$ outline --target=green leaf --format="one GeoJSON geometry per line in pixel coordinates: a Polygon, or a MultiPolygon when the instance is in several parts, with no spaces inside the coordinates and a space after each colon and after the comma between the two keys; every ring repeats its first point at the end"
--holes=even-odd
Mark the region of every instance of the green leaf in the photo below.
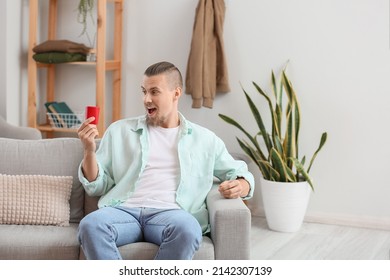
{"type": "Polygon", "coordinates": [[[276,100],[278,100],[278,94],[279,96],[278,92],[276,80],[273,70],[271,74],[271,79],[273,91],[275,99],[276,100]]]}
{"type": "MultiPolygon", "coordinates": [[[[296,157],[296,153],[295,136],[295,127],[293,119],[293,114],[291,110],[290,113],[287,117],[287,123],[285,139],[284,140],[283,145],[285,153],[285,158],[293,157],[294,158],[296,157]]],[[[292,163],[287,165],[291,168],[292,167],[292,163]]]]}
{"type": "Polygon", "coordinates": [[[290,159],[294,161],[294,163],[295,167],[303,177],[309,184],[311,188],[313,191],[314,193],[314,187],[313,182],[303,166],[296,158],[295,158],[290,159]]]}
{"type": "Polygon", "coordinates": [[[280,174],[280,181],[283,182],[288,182],[288,177],[285,164],[282,158],[278,152],[277,153],[276,149],[272,148],[271,151],[271,155],[270,153],[273,168],[280,174]]]}
{"type": "Polygon", "coordinates": [[[267,148],[269,151],[272,147],[272,145],[271,140],[270,140],[265,127],[261,116],[257,108],[250,97],[246,92],[244,89],[244,91],[245,95],[250,108],[253,115],[260,130],[261,134],[262,135],[267,148]]]}
{"type": "Polygon", "coordinates": [[[314,161],[314,160],[316,157],[319,151],[321,150],[325,143],[327,139],[327,134],[328,133],[324,132],[321,137],[320,143],[319,146],[313,155],[312,159],[311,159],[307,172],[308,174],[310,170],[314,161]]]}
{"type": "Polygon", "coordinates": [[[278,128],[276,116],[275,116],[271,99],[268,96],[255,82],[252,82],[255,87],[260,94],[265,98],[268,104],[271,116],[272,122],[272,129],[273,133],[275,133],[280,136],[280,132],[278,128]]]}
{"type": "Polygon", "coordinates": [[[281,111],[282,111],[282,105],[283,89],[283,85],[281,81],[279,84],[279,88],[278,90],[277,83],[273,70],[271,74],[272,75],[271,82],[272,80],[272,85],[275,97],[276,105],[278,105],[279,106],[281,111]]]}
{"type": "MultiPolygon", "coordinates": [[[[219,114],[219,117],[223,120],[229,124],[234,126],[236,127],[244,133],[256,148],[257,150],[261,151],[260,147],[258,143],[255,138],[250,135],[241,125],[231,118],[225,115],[221,114],[219,114]]],[[[266,157],[262,154],[263,159],[266,159],[266,157]]]]}
{"type": "Polygon", "coordinates": [[[303,178],[308,182],[314,193],[314,188],[313,183],[310,177],[300,162],[295,158],[289,158],[293,161],[296,168],[301,175],[302,173],[303,178]]]}
{"type": "Polygon", "coordinates": [[[264,176],[265,179],[272,181],[276,181],[276,182],[280,181],[280,175],[271,165],[268,161],[263,161],[262,164],[267,168],[269,173],[268,177],[266,177],[264,176]]]}
{"type": "Polygon", "coordinates": [[[302,161],[301,159],[301,163],[304,167],[306,160],[306,156],[303,156],[302,161]]]}
{"type": "Polygon", "coordinates": [[[294,143],[294,155],[290,155],[297,159],[298,157],[299,138],[300,122],[300,117],[301,119],[300,112],[299,103],[297,99],[296,94],[291,83],[284,70],[282,73],[282,82],[284,86],[286,94],[287,94],[289,102],[288,103],[288,107],[286,111],[286,116],[290,116],[294,119],[291,120],[294,127],[294,133],[293,137],[295,138],[294,143]]]}
{"type": "Polygon", "coordinates": [[[280,138],[276,135],[273,137],[274,147],[282,157],[284,161],[286,160],[285,155],[285,154],[280,138]]]}
{"type": "Polygon", "coordinates": [[[278,104],[276,104],[274,114],[275,114],[276,124],[276,128],[274,132],[273,130],[273,134],[275,134],[279,137],[281,137],[280,132],[281,134],[282,128],[282,122],[283,116],[282,107],[278,104]]]}
{"type": "Polygon", "coordinates": [[[274,112],[276,120],[276,131],[280,133],[282,128],[282,124],[283,106],[282,102],[283,92],[283,86],[282,82],[280,82],[279,91],[277,85],[277,84],[274,73],[272,70],[272,79],[271,77],[272,82],[272,86],[275,98],[275,108],[274,112]]]}
{"type": "Polygon", "coordinates": [[[297,182],[299,177],[295,175],[291,168],[290,169],[287,165],[286,167],[286,170],[287,178],[289,182],[297,182]]]}
{"type": "Polygon", "coordinates": [[[243,141],[238,138],[236,138],[242,150],[258,165],[259,165],[258,163],[262,160],[261,151],[255,149],[249,145],[249,144],[244,141],[243,141]]]}

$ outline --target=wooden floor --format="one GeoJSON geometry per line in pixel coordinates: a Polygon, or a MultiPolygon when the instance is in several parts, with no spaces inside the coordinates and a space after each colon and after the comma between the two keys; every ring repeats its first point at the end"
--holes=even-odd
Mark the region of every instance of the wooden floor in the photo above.
{"type": "Polygon", "coordinates": [[[301,229],[296,233],[282,233],[269,230],[265,218],[259,217],[252,217],[251,246],[251,259],[260,260],[390,260],[390,231],[377,230],[311,223],[304,223],[301,229]]]}

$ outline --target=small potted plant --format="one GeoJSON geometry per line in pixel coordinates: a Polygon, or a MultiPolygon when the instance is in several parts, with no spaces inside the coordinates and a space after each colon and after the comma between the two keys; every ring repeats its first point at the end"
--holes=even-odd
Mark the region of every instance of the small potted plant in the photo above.
{"type": "Polygon", "coordinates": [[[92,39],[87,29],[88,23],[88,18],[90,18],[90,21],[94,24],[95,24],[94,13],[95,5],[95,1],[97,0],[80,0],[77,9],[78,15],[77,13],[77,18],[78,22],[82,24],[83,28],[79,36],[86,35],[87,39],[89,43],[89,47],[91,48],[91,52],[87,55],[87,61],[96,61],[96,52],[95,48],[96,38],[96,30],[92,39]]]}
{"type": "Polygon", "coordinates": [[[93,13],[93,12],[95,5],[95,0],[80,0],[78,6],[77,10],[78,12],[78,16],[77,18],[78,22],[82,24],[84,26],[80,35],[86,34],[87,30],[88,14],[91,18],[92,22],[94,22],[93,13]]]}
{"type": "Polygon", "coordinates": [[[247,138],[246,140],[237,139],[241,148],[253,161],[258,167],[262,175],[260,182],[262,193],[264,210],[269,228],[276,231],[289,232],[297,231],[301,227],[311,192],[314,188],[313,181],[309,175],[313,163],[318,153],[324,145],[327,139],[327,132],[322,133],[319,146],[308,163],[305,156],[300,157],[298,152],[299,136],[301,121],[301,112],[295,91],[284,69],[281,74],[280,83],[277,82],[273,70],[271,77],[273,93],[272,97],[267,94],[254,81],[253,84],[259,94],[265,99],[271,119],[271,129],[267,130],[260,112],[247,92],[243,89],[247,102],[259,129],[253,136],[236,121],[225,115],[219,114],[220,118],[229,124],[234,126],[244,133],[247,138]],[[283,95],[287,96],[286,104],[283,103],[283,95]]]}

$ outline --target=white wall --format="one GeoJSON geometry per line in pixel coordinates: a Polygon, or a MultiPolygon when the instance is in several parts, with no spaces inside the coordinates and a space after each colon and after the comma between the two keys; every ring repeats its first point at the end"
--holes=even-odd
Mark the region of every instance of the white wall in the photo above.
{"type": "MultiPolygon", "coordinates": [[[[225,41],[232,92],[217,98],[212,109],[191,109],[191,97],[185,96],[182,101],[181,108],[188,118],[210,128],[223,138],[231,151],[241,152],[235,140],[238,131],[219,120],[216,114],[223,113],[236,117],[249,127],[256,128],[247,110],[239,82],[249,91],[254,92],[250,81],[256,81],[268,91],[271,69],[278,70],[283,67],[286,61],[290,60],[288,72],[299,95],[303,119],[301,135],[301,153],[311,156],[317,146],[322,132],[327,131],[329,135],[328,142],[318,157],[312,170],[316,186],[308,211],[308,219],[318,221],[390,228],[390,185],[387,181],[387,159],[390,154],[390,147],[386,145],[389,133],[385,128],[385,120],[390,118],[389,101],[390,86],[388,82],[390,73],[389,18],[389,1],[349,0],[336,1],[304,0],[289,1],[285,0],[269,1],[248,0],[244,1],[226,1],[227,5],[225,24],[225,41]]],[[[143,1],[128,1],[127,46],[126,84],[125,115],[133,115],[141,113],[138,87],[142,72],[150,63],[165,59],[173,61],[185,72],[190,43],[195,9],[197,1],[182,1],[166,0],[163,5],[157,0],[143,1]]],[[[255,214],[262,214],[260,191],[250,205],[255,214]]],[[[252,165],[251,170],[258,171],[252,165]]]]}
{"type": "MultiPolygon", "coordinates": [[[[309,206],[307,220],[349,224],[390,229],[390,185],[387,181],[390,152],[388,141],[390,133],[386,125],[390,117],[390,73],[389,2],[385,0],[330,0],[326,1],[314,0],[231,0],[227,2],[224,37],[232,92],[217,97],[213,109],[192,109],[190,95],[182,96],[181,110],[189,119],[213,130],[223,139],[232,152],[241,152],[235,140],[238,131],[224,123],[217,116],[219,112],[235,117],[254,131],[255,126],[249,113],[240,86],[240,81],[249,92],[254,92],[251,81],[256,81],[268,91],[271,68],[278,71],[290,59],[288,71],[300,99],[303,120],[301,134],[301,153],[310,157],[317,146],[322,132],[327,131],[329,135],[328,142],[317,158],[312,173],[317,187],[309,206]]],[[[170,0],[125,0],[124,40],[123,117],[134,116],[143,113],[140,95],[140,83],[144,69],[155,61],[168,60],[176,64],[185,73],[197,0],[186,1],[170,0]]],[[[84,78],[93,77],[94,71],[74,68],[70,70],[60,67],[59,98],[65,98],[73,107],[90,102],[88,98],[93,97],[94,88],[82,82],[84,78]]],[[[258,187],[255,197],[249,204],[255,215],[262,215],[261,197],[258,187]]],[[[70,30],[81,30],[70,13],[68,17],[62,17],[67,26],[59,31],[60,35],[70,30]]],[[[78,39],[77,34],[71,34],[70,39],[78,39]]],[[[23,76],[22,84],[26,83],[27,77],[23,76]]],[[[251,170],[258,172],[252,163],[251,170]]],[[[29,33],[23,30],[24,38],[29,33]]],[[[260,107],[265,109],[265,104],[261,103],[260,107]]]]}
{"type": "MultiPolygon", "coordinates": [[[[6,117],[6,91],[7,93],[6,86],[6,76],[3,74],[6,73],[6,64],[4,63],[6,60],[6,45],[4,44],[0,44],[0,59],[3,63],[0,64],[0,73],[2,73],[0,76],[0,116],[6,117]]],[[[5,1],[1,1],[3,2],[0,2],[0,35],[1,38],[5,38],[7,36],[6,23],[7,18],[6,15],[7,10],[6,12],[7,2],[5,1]]]]}
{"type": "Polygon", "coordinates": [[[0,59],[1,63],[0,70],[1,75],[0,80],[0,114],[9,122],[13,124],[18,124],[20,120],[20,105],[21,97],[19,93],[21,92],[20,83],[22,72],[25,67],[24,59],[21,57],[22,39],[22,32],[15,32],[15,30],[21,30],[21,2],[17,1],[2,1],[0,4],[0,25],[1,27],[0,34],[3,39],[0,49],[0,59]]]}

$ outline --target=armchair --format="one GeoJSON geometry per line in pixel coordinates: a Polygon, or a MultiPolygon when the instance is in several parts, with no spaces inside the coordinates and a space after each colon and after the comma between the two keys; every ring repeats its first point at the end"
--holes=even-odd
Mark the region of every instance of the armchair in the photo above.
{"type": "MultiPolygon", "coordinates": [[[[203,236],[203,241],[199,250],[195,253],[194,258],[199,260],[214,259],[250,259],[250,238],[251,216],[250,210],[246,206],[241,199],[224,199],[219,193],[216,184],[208,194],[207,203],[211,228],[211,232],[209,236],[203,236]]],[[[157,252],[158,246],[154,244],[145,242],[136,243],[125,245],[119,248],[123,259],[132,260],[136,260],[153,259],[157,252]]],[[[96,209],[97,199],[86,196],[85,207],[86,214],[96,209]]],[[[81,249],[81,259],[85,258],[81,249]]]]}

